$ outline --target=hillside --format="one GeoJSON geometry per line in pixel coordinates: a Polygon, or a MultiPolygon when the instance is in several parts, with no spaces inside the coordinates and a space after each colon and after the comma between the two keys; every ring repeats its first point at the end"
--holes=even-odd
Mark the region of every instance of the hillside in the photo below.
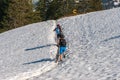
{"type": "Polygon", "coordinates": [[[56,23],[56,21],[52,20],[44,22],[32,24],[8,31],[1,34],[0,35],[0,67],[0,80],[119,80],[120,78],[120,24],[120,8],[115,8],[117,9],[113,9],[104,11],[94,12],[86,14],[70,17],[68,17],[57,20],[57,23],[59,23],[62,25],[64,34],[66,39],[68,43],[69,55],[66,61],[61,65],[56,65],[53,60],[57,51],[57,47],[54,45],[56,44],[55,39],[55,35],[53,31],[55,27],[56,23]]]}

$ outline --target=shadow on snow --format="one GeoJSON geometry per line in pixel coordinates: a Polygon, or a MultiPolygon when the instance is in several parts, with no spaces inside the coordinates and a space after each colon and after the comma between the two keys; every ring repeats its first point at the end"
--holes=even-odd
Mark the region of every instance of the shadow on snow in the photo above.
{"type": "Polygon", "coordinates": [[[22,64],[24,65],[33,64],[43,62],[50,61],[50,62],[55,60],[51,59],[52,58],[46,58],[44,59],[38,60],[26,63],[22,64]]]}
{"type": "Polygon", "coordinates": [[[106,41],[105,42],[110,40],[120,38],[120,35],[116,36],[106,39],[102,41],[102,42],[106,41]]]}
{"type": "Polygon", "coordinates": [[[25,51],[33,50],[46,47],[55,46],[57,45],[55,44],[49,44],[45,45],[32,48],[25,49],[25,51]]]}

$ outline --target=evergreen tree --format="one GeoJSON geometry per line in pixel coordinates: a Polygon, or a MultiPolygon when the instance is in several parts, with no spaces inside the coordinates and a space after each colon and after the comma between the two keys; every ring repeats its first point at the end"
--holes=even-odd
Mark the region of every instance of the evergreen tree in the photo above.
{"type": "Polygon", "coordinates": [[[39,15],[42,21],[46,20],[46,11],[47,9],[46,4],[46,0],[39,0],[39,1],[36,8],[36,12],[41,13],[39,15]]]}
{"type": "Polygon", "coordinates": [[[89,12],[94,11],[102,10],[102,7],[101,2],[102,4],[101,0],[84,0],[80,2],[80,5],[78,5],[78,8],[81,13],[85,13],[89,12]]]}
{"type": "Polygon", "coordinates": [[[40,17],[37,15],[40,13],[34,12],[33,11],[32,0],[10,0],[8,8],[6,15],[7,16],[4,16],[2,23],[2,25],[10,29],[18,27],[29,24],[31,23],[40,21],[40,17]]]}
{"type": "Polygon", "coordinates": [[[102,6],[101,2],[102,4],[101,0],[89,0],[90,5],[90,9],[91,7],[92,11],[95,11],[102,10],[102,6]]]}
{"type": "Polygon", "coordinates": [[[63,1],[59,0],[39,0],[38,7],[35,9],[38,11],[40,11],[40,16],[42,20],[42,21],[50,19],[55,19],[59,17],[59,16],[63,14],[59,11],[61,11],[60,7],[61,9],[61,2],[63,1]]]}
{"type": "Polygon", "coordinates": [[[53,0],[50,4],[47,10],[46,15],[47,17],[45,18],[50,19],[56,19],[62,16],[63,16],[62,9],[62,1],[60,0],[53,0]]]}
{"type": "Polygon", "coordinates": [[[6,11],[8,7],[9,1],[10,0],[0,0],[0,29],[1,29],[5,28],[3,27],[1,21],[3,20],[3,16],[7,15],[6,14],[6,11]]]}

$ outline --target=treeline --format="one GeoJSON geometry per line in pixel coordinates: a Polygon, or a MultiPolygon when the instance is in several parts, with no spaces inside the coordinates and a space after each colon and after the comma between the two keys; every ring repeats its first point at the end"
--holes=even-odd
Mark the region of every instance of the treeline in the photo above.
{"type": "Polygon", "coordinates": [[[101,0],[39,0],[37,4],[35,5],[38,7],[35,7],[35,11],[33,11],[33,7],[32,0],[0,0],[0,32],[1,32],[15,28],[25,25],[37,22],[53,19],[57,19],[62,17],[74,15],[86,13],[88,12],[102,10],[101,0]]]}
{"type": "Polygon", "coordinates": [[[40,10],[40,15],[42,20],[55,19],[57,19],[61,17],[68,16],[72,15],[81,14],[94,11],[102,10],[101,0],[52,0],[54,1],[48,0],[40,0],[38,4],[38,5],[37,9],[40,10]]]}
{"type": "Polygon", "coordinates": [[[1,14],[0,19],[0,32],[1,32],[15,28],[25,25],[30,24],[35,22],[39,22],[40,20],[40,12],[36,11],[37,12],[33,12],[33,9],[32,0],[0,0],[0,16],[1,14]]]}

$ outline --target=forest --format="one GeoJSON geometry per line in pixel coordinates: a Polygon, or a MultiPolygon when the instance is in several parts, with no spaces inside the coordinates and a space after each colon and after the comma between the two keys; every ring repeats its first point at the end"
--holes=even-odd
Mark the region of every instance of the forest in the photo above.
{"type": "Polygon", "coordinates": [[[40,0],[34,5],[33,6],[32,0],[0,0],[0,33],[6,31],[23,26],[25,25],[34,23],[48,20],[54,20],[64,17],[72,16],[76,15],[83,14],[90,12],[102,10],[101,0],[40,0]]]}

